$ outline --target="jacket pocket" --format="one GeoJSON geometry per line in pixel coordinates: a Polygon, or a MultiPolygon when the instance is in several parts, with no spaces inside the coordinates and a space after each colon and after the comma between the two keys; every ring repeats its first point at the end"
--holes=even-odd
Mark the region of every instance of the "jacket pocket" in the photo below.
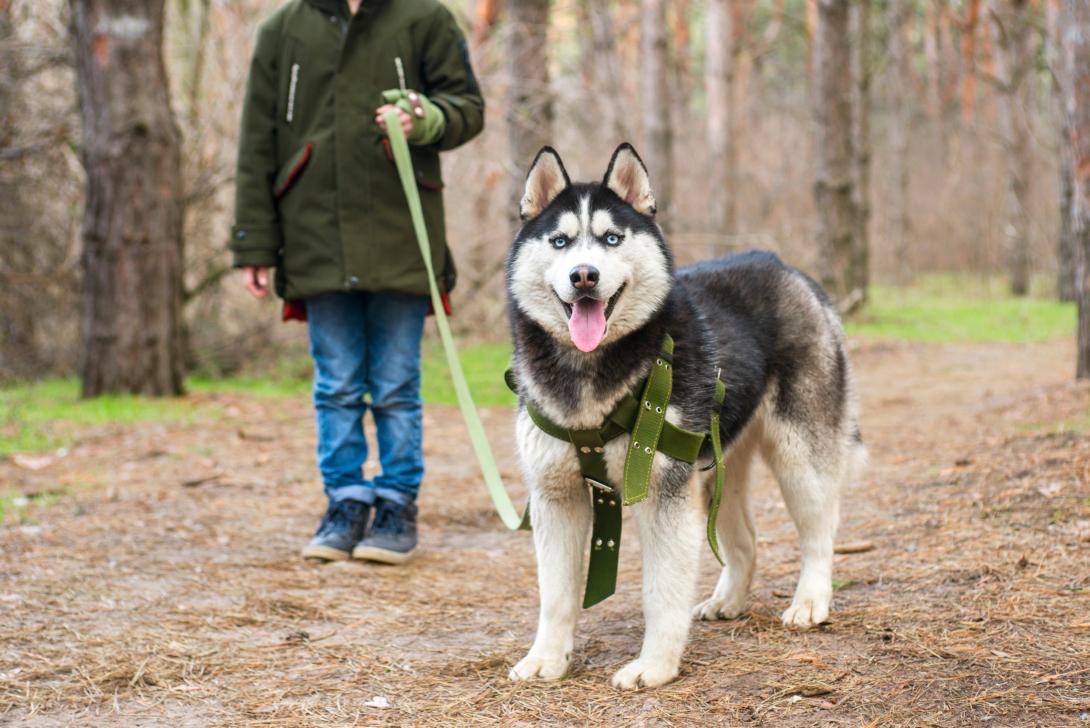
{"type": "Polygon", "coordinates": [[[274,195],[277,200],[281,199],[289,190],[297,180],[309,162],[314,148],[314,143],[308,143],[293,155],[286,164],[282,166],[276,177],[274,185],[274,195]]]}
{"type": "MultiPolygon", "coordinates": [[[[415,177],[418,187],[425,190],[436,191],[440,191],[444,187],[444,183],[439,175],[428,175],[420,168],[419,159],[412,159],[415,177]]],[[[381,142],[384,154],[390,163],[396,167],[396,163],[388,137],[382,137],[381,142]]],[[[414,156],[409,150],[411,157],[414,156]]]]}

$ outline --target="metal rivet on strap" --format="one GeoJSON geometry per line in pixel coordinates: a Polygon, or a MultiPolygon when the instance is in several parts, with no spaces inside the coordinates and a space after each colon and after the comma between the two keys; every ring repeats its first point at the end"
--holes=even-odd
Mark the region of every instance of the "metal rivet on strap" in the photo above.
{"type": "Polygon", "coordinates": [[[604,447],[599,446],[595,446],[597,447],[594,447],[594,452],[599,453],[603,453],[604,451],[604,447]]]}
{"type": "Polygon", "coordinates": [[[663,362],[660,357],[660,359],[656,359],[656,365],[662,366],[663,362]]]}
{"type": "Polygon", "coordinates": [[[609,501],[609,505],[612,506],[616,506],[616,501],[612,499],[609,501]]]}
{"type": "Polygon", "coordinates": [[[663,410],[661,407],[656,407],[655,409],[656,413],[662,414],[663,410]]]}
{"type": "Polygon", "coordinates": [[[602,504],[604,503],[604,499],[600,498],[598,498],[597,501],[598,504],[602,504]]]}
{"type": "Polygon", "coordinates": [[[649,411],[652,407],[651,402],[649,401],[645,401],[645,406],[649,411]]]}
{"type": "Polygon", "coordinates": [[[610,539],[607,544],[607,547],[612,550],[614,548],[615,544],[614,540],[610,539]]]}
{"type": "Polygon", "coordinates": [[[638,441],[634,441],[633,444],[634,449],[639,449],[640,445],[639,445],[638,441]]]}
{"type": "Polygon", "coordinates": [[[652,451],[650,447],[645,447],[644,449],[646,454],[651,454],[652,451]]]}
{"type": "Polygon", "coordinates": [[[581,446],[580,451],[584,453],[590,453],[592,449],[588,446],[581,446]]]}
{"type": "Polygon", "coordinates": [[[595,545],[599,547],[602,546],[603,542],[601,538],[598,538],[596,541],[595,545]]]}

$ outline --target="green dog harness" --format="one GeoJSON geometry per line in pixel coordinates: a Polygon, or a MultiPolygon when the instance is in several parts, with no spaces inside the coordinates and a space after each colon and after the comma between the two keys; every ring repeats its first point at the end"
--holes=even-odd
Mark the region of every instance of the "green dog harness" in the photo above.
{"type": "MultiPolygon", "coordinates": [[[[622,526],[621,506],[640,502],[648,497],[654,455],[658,452],[678,460],[692,464],[696,462],[707,437],[711,437],[715,484],[709,509],[707,535],[712,551],[723,564],[714,530],[725,476],[719,427],[719,409],[725,398],[725,387],[717,374],[715,390],[716,407],[711,415],[709,433],[695,432],[681,428],[667,421],[666,416],[672,388],[673,339],[666,334],[659,353],[638,398],[627,393],[600,428],[588,430],[568,429],[553,423],[529,400],[523,401],[526,411],[536,426],[550,436],[570,442],[575,449],[582,476],[589,488],[594,512],[589,566],[583,606],[589,607],[611,596],[615,591],[622,526]],[[622,486],[619,490],[609,480],[604,454],[606,443],[629,432],[632,436],[625,460],[622,486]]],[[[518,391],[510,369],[504,377],[512,391],[518,391]]]]}
{"type": "MultiPolygon", "coordinates": [[[[711,439],[716,480],[709,508],[707,538],[713,552],[722,564],[715,527],[724,481],[724,470],[720,431],[720,408],[725,398],[725,385],[716,373],[715,398],[717,405],[711,414],[708,434],[681,429],[665,419],[672,388],[673,340],[668,334],[639,398],[627,393],[598,430],[572,430],[553,424],[527,399],[524,406],[535,425],[551,436],[572,443],[585,481],[590,488],[594,512],[590,562],[583,606],[590,607],[615,593],[622,520],[620,506],[635,503],[647,498],[655,452],[692,464],[697,460],[706,436],[711,439]],[[621,491],[609,483],[604,451],[606,443],[628,432],[633,435],[626,457],[621,491]]],[[[408,146],[396,113],[388,111],[384,116],[392,150],[420,251],[426,267],[432,304],[459,405],[486,486],[502,521],[509,530],[530,529],[529,508],[520,517],[505,489],[461,365],[435,276],[427,233],[408,146]]],[[[512,391],[517,391],[513,375],[509,370],[504,377],[512,391]]]]}

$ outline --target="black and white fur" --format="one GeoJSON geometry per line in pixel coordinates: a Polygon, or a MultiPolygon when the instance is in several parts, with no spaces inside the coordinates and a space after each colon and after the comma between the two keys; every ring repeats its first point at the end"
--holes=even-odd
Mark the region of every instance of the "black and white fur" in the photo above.
{"type": "MultiPolygon", "coordinates": [[[[706,431],[714,402],[714,376],[720,369],[728,390],[721,416],[727,478],[716,528],[726,562],[712,596],[694,607],[699,558],[706,546],[704,527],[713,472],[683,462],[656,454],[649,499],[630,508],[640,531],[646,632],[641,654],[612,677],[614,687],[659,686],[676,678],[692,615],[701,619],[732,618],[742,614],[755,567],[755,535],[746,494],[752,457],[759,451],[776,476],[801,538],[801,573],[791,606],[781,616],[787,627],[808,628],[827,620],[832,593],[832,559],[840,488],[864,460],[850,369],[838,314],[815,282],[770,253],[754,252],[717,259],[675,272],[672,255],[654,218],[654,197],[644,165],[630,145],[618,147],[601,184],[572,184],[557,153],[548,147],[539,153],[528,175],[521,211],[524,222],[510,251],[507,267],[508,304],[521,402],[529,399],[553,421],[569,428],[597,428],[623,395],[647,375],[666,331],[676,341],[669,420],[691,430],[706,431]],[[569,272],[589,264],[601,271],[595,293],[610,304],[605,335],[597,349],[585,354],[573,345],[566,326],[571,304],[586,293],[573,287],[569,272]]],[[[572,446],[538,430],[521,405],[517,418],[517,441],[523,472],[529,486],[541,603],[537,636],[527,655],[510,670],[511,679],[557,679],[564,675],[570,662],[582,591],[592,508],[572,446]]],[[[605,452],[611,482],[621,484],[628,436],[610,441],[605,452]]]]}

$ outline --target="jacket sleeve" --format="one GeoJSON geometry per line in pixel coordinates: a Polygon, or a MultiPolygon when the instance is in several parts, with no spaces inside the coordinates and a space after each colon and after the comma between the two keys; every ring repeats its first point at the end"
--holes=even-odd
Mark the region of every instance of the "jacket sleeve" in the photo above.
{"type": "Polygon", "coordinates": [[[276,149],[277,67],[279,28],[267,22],[259,31],[247,82],[243,104],[236,177],[235,219],[230,242],[235,267],[250,266],[270,267],[276,265],[281,244],[281,234],[273,188],[278,165],[276,149]]]}
{"type": "Polygon", "coordinates": [[[466,143],[482,130],[484,123],[484,101],[471,65],[466,40],[450,11],[440,4],[434,14],[424,39],[422,76],[424,83],[423,93],[440,108],[446,119],[445,132],[434,147],[441,151],[452,149],[466,143]]]}

